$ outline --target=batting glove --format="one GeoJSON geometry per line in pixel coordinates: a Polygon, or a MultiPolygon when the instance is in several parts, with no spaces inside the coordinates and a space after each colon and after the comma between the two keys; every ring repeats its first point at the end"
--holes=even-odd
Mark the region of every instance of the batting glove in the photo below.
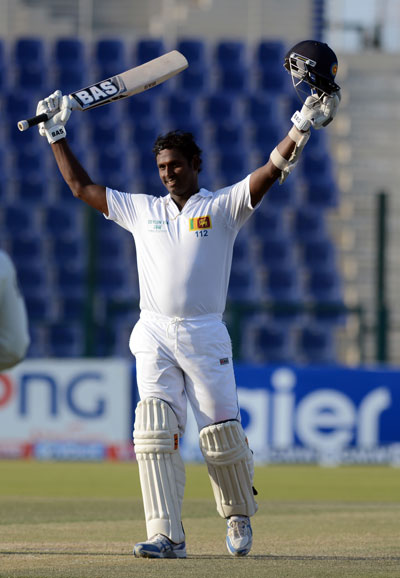
{"type": "Polygon", "coordinates": [[[331,95],[326,95],[321,99],[314,95],[308,96],[301,110],[294,113],[291,119],[295,127],[301,131],[309,130],[310,126],[317,130],[327,126],[333,119],[336,115],[341,98],[340,91],[338,91],[331,95]]]}
{"type": "Polygon", "coordinates": [[[65,125],[69,118],[72,111],[70,97],[66,95],[64,97],[61,91],[57,90],[44,100],[39,101],[36,113],[37,115],[45,113],[50,117],[48,121],[39,124],[39,132],[41,136],[46,136],[49,143],[51,144],[56,142],[61,139],[66,137],[66,132],[65,125]]]}

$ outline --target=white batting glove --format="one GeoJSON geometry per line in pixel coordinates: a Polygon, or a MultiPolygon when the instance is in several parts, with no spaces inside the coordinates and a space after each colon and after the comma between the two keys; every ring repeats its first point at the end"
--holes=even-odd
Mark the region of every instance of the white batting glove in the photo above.
{"type": "Polygon", "coordinates": [[[46,136],[49,143],[51,144],[56,142],[61,139],[66,137],[66,131],[65,126],[70,116],[72,110],[70,97],[66,95],[64,97],[61,91],[57,90],[44,100],[39,101],[36,112],[37,115],[44,113],[48,114],[50,117],[48,121],[39,124],[39,132],[41,136],[46,136]]]}
{"type": "Polygon", "coordinates": [[[334,118],[337,112],[341,97],[340,91],[338,91],[331,95],[326,95],[321,99],[313,95],[308,96],[301,110],[294,113],[291,120],[296,128],[302,131],[308,130],[311,126],[317,130],[327,126],[334,118]]]}

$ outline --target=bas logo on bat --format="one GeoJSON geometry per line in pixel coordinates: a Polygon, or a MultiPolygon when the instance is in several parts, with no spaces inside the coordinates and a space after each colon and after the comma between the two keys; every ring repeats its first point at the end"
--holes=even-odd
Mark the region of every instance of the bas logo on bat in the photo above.
{"type": "Polygon", "coordinates": [[[90,86],[86,88],[76,92],[72,93],[72,96],[78,101],[82,108],[86,107],[91,106],[95,103],[100,103],[103,101],[109,100],[110,96],[117,95],[120,89],[121,88],[110,79],[90,86]]]}

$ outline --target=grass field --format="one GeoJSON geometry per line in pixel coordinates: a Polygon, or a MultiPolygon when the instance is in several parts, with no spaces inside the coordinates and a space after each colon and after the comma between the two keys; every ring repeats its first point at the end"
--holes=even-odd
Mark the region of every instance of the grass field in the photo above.
{"type": "Polygon", "coordinates": [[[315,466],[276,466],[256,468],[259,511],[253,519],[254,545],[250,556],[244,559],[235,559],[228,555],[225,545],[225,522],[216,514],[206,470],[202,465],[187,466],[187,488],[184,506],[184,521],[187,539],[188,558],[184,560],[137,560],[131,555],[132,545],[146,536],[136,464],[126,463],[69,463],[0,461],[0,577],[82,578],[169,577],[239,577],[254,578],[262,576],[311,578],[324,577],[400,577],[400,469],[381,467],[353,467],[323,468],[315,466]]]}

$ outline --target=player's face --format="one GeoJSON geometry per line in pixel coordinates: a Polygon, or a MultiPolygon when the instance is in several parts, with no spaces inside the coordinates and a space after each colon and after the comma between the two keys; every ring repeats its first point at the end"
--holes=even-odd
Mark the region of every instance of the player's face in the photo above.
{"type": "Polygon", "coordinates": [[[183,198],[188,198],[198,191],[198,164],[195,158],[190,164],[181,152],[175,149],[164,149],[156,156],[160,179],[172,197],[183,198]]]}

